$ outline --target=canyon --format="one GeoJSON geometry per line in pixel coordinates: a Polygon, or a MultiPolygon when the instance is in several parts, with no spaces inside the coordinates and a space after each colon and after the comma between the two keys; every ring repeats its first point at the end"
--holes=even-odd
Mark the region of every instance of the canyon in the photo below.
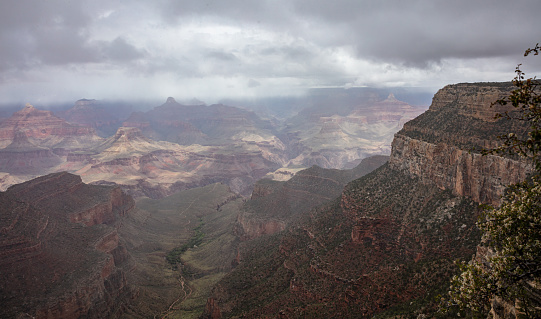
{"type": "Polygon", "coordinates": [[[4,190],[11,185],[50,173],[65,171],[80,175],[84,182],[100,185],[118,185],[134,197],[162,198],[178,191],[220,182],[226,184],[234,191],[246,197],[250,196],[255,182],[262,178],[288,179],[297,171],[315,165],[325,168],[354,168],[362,159],[372,155],[389,155],[390,138],[405,122],[421,112],[424,107],[415,107],[397,100],[391,93],[387,99],[382,99],[374,92],[369,91],[355,104],[343,106],[320,105],[308,107],[283,127],[272,120],[262,118],[252,111],[221,104],[208,105],[195,101],[193,105],[183,105],[170,96],[163,104],[146,111],[133,112],[124,121],[119,120],[126,108],[115,110],[96,100],[84,99],[77,101],[72,108],[58,112],[60,118],[49,111],[40,110],[29,104],[0,123],[0,189],[4,190]]]}
{"type": "Polygon", "coordinates": [[[306,109],[302,111],[295,117],[287,121],[282,133],[290,143],[290,165],[310,166],[315,165],[325,168],[351,168],[358,164],[359,160],[374,155],[389,155],[393,135],[402,128],[403,124],[420,114],[427,108],[413,105],[397,100],[391,92],[386,99],[381,100],[376,96],[371,96],[360,104],[342,110],[341,115],[326,109],[306,109]]]}
{"type": "MultiPolygon", "coordinates": [[[[465,83],[446,86],[437,92],[427,112],[397,100],[392,94],[384,100],[373,94],[356,108],[352,104],[334,113],[323,107],[309,107],[285,123],[281,131],[251,112],[222,105],[183,105],[170,98],[164,104],[146,112],[133,113],[110,137],[96,135],[97,126],[70,124],[45,111],[39,112],[29,105],[0,128],[4,130],[4,149],[0,150],[0,166],[8,173],[1,180],[17,184],[17,178],[31,178],[42,169],[77,173],[56,172],[12,186],[0,193],[2,269],[1,290],[5,317],[29,315],[39,318],[109,317],[130,318],[162,317],[213,318],[240,318],[356,317],[395,318],[400,316],[433,317],[439,307],[435,297],[446,293],[450,277],[457,272],[454,260],[469,260],[476,253],[481,236],[475,224],[481,211],[479,204],[497,205],[508,184],[524,180],[532,169],[531,164],[514,158],[480,154],[482,149],[498,146],[498,136],[511,132],[524,137],[524,122],[493,118],[496,113],[513,109],[492,107],[492,102],[510,93],[511,83],[465,83]],[[54,127],[66,127],[67,136],[49,136],[59,129],[45,129],[42,137],[36,129],[13,123],[25,123],[43,117],[54,127]],[[41,157],[43,167],[31,171],[41,157]],[[391,149],[384,147],[393,135],[391,149]],[[363,138],[376,142],[362,145],[363,138]]],[[[82,101],[80,107],[95,103],[82,101]]]]}
{"type": "MultiPolygon", "coordinates": [[[[216,285],[207,303],[204,318],[339,316],[343,318],[413,316],[434,316],[438,308],[437,295],[445,294],[451,276],[457,271],[453,260],[469,260],[476,253],[480,238],[475,222],[480,212],[479,204],[497,204],[507,184],[522,181],[531,170],[531,164],[512,158],[480,155],[480,148],[496,146],[502,132],[524,134],[525,128],[522,122],[493,118],[496,113],[512,109],[491,108],[491,103],[509,93],[512,88],[510,83],[451,84],[436,93],[429,110],[407,124],[395,135],[389,162],[371,173],[349,183],[337,198],[298,217],[298,221],[262,241],[248,241],[241,251],[239,265],[216,285]]],[[[259,191],[260,196],[270,196],[271,192],[259,191]]]]}

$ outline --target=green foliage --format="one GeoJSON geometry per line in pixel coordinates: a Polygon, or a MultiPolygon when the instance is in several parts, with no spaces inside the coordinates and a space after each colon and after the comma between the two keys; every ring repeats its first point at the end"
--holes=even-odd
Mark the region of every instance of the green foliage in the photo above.
{"type": "MultiPolygon", "coordinates": [[[[519,63],[515,71],[516,75],[513,81],[515,88],[507,98],[496,101],[495,104],[505,105],[510,104],[516,109],[496,115],[497,117],[512,120],[518,120],[527,122],[529,126],[529,131],[526,137],[522,137],[512,133],[500,136],[503,142],[502,146],[491,150],[487,150],[482,153],[486,154],[515,155],[517,154],[525,158],[532,160],[535,165],[537,172],[541,172],[541,162],[540,158],[541,154],[541,99],[540,88],[541,82],[534,78],[525,79],[525,73],[521,71],[519,63]]],[[[541,48],[538,43],[534,49],[527,49],[525,56],[532,52],[537,56],[541,48]]]]}
{"type": "MultiPolygon", "coordinates": [[[[508,97],[495,102],[501,105],[510,104],[515,108],[498,116],[505,119],[526,121],[530,130],[525,138],[512,133],[502,136],[503,145],[495,149],[484,151],[484,154],[519,155],[534,164],[535,170],[532,177],[527,181],[510,186],[498,209],[487,209],[477,224],[483,234],[482,240],[483,246],[475,260],[460,265],[461,273],[453,278],[449,298],[446,305],[452,304],[464,309],[468,309],[484,317],[491,307],[491,301],[496,297],[517,306],[521,315],[528,318],[539,318],[541,314],[541,299],[538,294],[541,283],[541,134],[541,106],[540,83],[534,78],[526,79],[519,65],[516,70],[516,76],[513,82],[516,88],[508,97]]],[[[527,49],[525,56],[533,51],[536,56],[541,48],[538,43],[534,49],[527,49]]]]}
{"type": "Polygon", "coordinates": [[[195,233],[189,240],[188,242],[180,246],[175,248],[168,253],[166,257],[167,262],[173,266],[176,270],[177,265],[181,262],[180,258],[182,254],[188,250],[188,249],[193,248],[202,244],[205,234],[203,233],[202,228],[204,224],[201,218],[199,224],[199,225],[193,229],[195,233]]]}

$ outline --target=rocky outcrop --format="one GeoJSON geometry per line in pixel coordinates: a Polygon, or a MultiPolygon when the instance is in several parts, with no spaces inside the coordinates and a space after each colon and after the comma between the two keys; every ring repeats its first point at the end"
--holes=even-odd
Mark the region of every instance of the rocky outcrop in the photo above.
{"type": "MultiPolygon", "coordinates": [[[[528,164],[513,158],[480,155],[479,149],[498,145],[498,135],[511,132],[524,135],[524,123],[493,119],[494,113],[506,109],[490,109],[491,100],[505,96],[512,89],[509,83],[485,83],[481,84],[461,84],[445,87],[436,94],[429,110],[407,124],[395,135],[390,161],[370,174],[348,183],[338,199],[306,213],[278,235],[248,245],[241,253],[240,265],[216,286],[208,304],[209,311],[218,309],[223,317],[315,317],[368,318],[377,314],[383,317],[432,317],[437,310],[434,296],[444,293],[450,278],[456,271],[453,260],[468,260],[477,252],[480,236],[476,224],[480,203],[497,204],[506,184],[525,178],[531,168],[528,164]]],[[[255,200],[273,196],[278,192],[276,187],[260,187],[255,200]]],[[[512,310],[495,300],[501,315],[512,310]]]]}
{"type": "Polygon", "coordinates": [[[81,176],[85,182],[97,184],[118,184],[135,197],[145,196],[153,198],[160,198],[181,190],[202,186],[218,182],[228,184],[232,190],[244,195],[248,195],[254,182],[279,166],[275,163],[266,159],[265,154],[250,147],[236,147],[235,151],[231,151],[229,146],[205,146],[197,145],[185,146],[163,141],[154,141],[144,136],[138,128],[130,127],[121,127],[115,134],[96,147],[83,153],[73,153],[67,156],[68,162],[60,166],[74,171],[81,176]]]}
{"type": "Polygon", "coordinates": [[[4,147],[10,144],[18,131],[24,132],[30,141],[34,144],[38,146],[50,148],[72,148],[76,147],[83,148],[96,142],[99,138],[91,127],[70,124],[63,120],[55,116],[49,111],[39,110],[28,104],[20,111],[16,112],[9,118],[0,123],[0,147],[4,147]]]}
{"type": "Polygon", "coordinates": [[[134,202],[118,188],[83,184],[80,177],[66,173],[56,173],[13,186],[0,195],[0,268],[0,297],[3,305],[0,310],[2,318],[14,318],[23,314],[35,318],[102,318],[119,316],[124,308],[136,295],[136,291],[127,282],[126,273],[131,267],[131,259],[116,232],[122,217],[134,207],[134,202]]]}
{"type": "Polygon", "coordinates": [[[485,156],[444,143],[434,144],[397,134],[393,143],[393,151],[390,161],[391,166],[396,169],[404,170],[428,183],[433,183],[443,189],[449,189],[459,195],[471,197],[476,202],[489,204],[497,206],[507,186],[524,180],[531,169],[531,165],[525,162],[491,155],[485,156]]]}
{"type": "Polygon", "coordinates": [[[331,200],[342,192],[344,186],[350,181],[365,175],[384,164],[387,160],[387,156],[375,156],[363,160],[356,168],[349,170],[341,170],[325,169],[315,166],[301,171],[289,180],[285,182],[281,182],[269,180],[262,180],[257,183],[251,197],[251,201],[247,202],[237,220],[236,235],[243,240],[253,239],[265,235],[273,234],[284,230],[286,226],[311,209],[331,200]]]}
{"type": "Polygon", "coordinates": [[[476,202],[497,205],[507,185],[523,181],[531,170],[531,165],[523,161],[497,156],[484,156],[479,153],[481,149],[495,147],[498,143],[497,136],[510,133],[524,134],[524,125],[518,121],[495,119],[495,114],[507,111],[513,111],[513,107],[491,106],[493,102],[504,97],[511,89],[510,84],[494,83],[485,84],[460,84],[446,86],[434,96],[432,105],[427,112],[405,125],[403,129],[395,135],[390,162],[392,168],[406,171],[408,174],[419,177],[422,182],[433,183],[443,189],[450,189],[457,195],[470,197],[476,202]]]}
{"type": "Polygon", "coordinates": [[[264,235],[273,234],[280,231],[284,230],[286,225],[284,221],[278,220],[274,220],[269,218],[259,219],[252,216],[247,216],[242,214],[238,216],[237,222],[241,230],[239,237],[243,240],[248,240],[256,238],[264,235]]]}
{"type": "Polygon", "coordinates": [[[62,159],[47,148],[37,146],[29,141],[24,131],[17,131],[14,136],[12,142],[6,147],[0,150],[0,171],[12,174],[38,174],[47,170],[61,163],[62,159]]]}

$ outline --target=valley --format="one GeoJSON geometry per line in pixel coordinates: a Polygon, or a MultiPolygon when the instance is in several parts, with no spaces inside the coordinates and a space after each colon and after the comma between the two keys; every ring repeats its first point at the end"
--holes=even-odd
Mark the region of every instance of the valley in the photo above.
{"type": "MultiPolygon", "coordinates": [[[[311,108],[284,122],[281,129],[250,111],[223,105],[181,105],[172,98],[150,111],[133,113],[108,136],[103,136],[105,126],[74,124],[29,105],[0,124],[5,147],[0,150],[0,166],[5,171],[3,181],[0,253],[4,258],[0,294],[6,305],[3,316],[12,317],[27,315],[39,318],[101,318],[98,308],[110,318],[230,318],[369,317],[390,318],[402,314],[434,316],[437,310],[436,296],[445,292],[450,278],[456,271],[453,260],[469,260],[479,247],[480,235],[475,223],[480,213],[479,204],[497,205],[507,185],[524,179],[532,169],[531,164],[511,157],[481,156],[479,149],[496,146],[498,134],[511,131],[523,136],[525,129],[521,122],[494,120],[494,114],[506,109],[491,109],[490,102],[510,92],[510,83],[454,84],[440,89],[427,112],[399,101],[392,95],[329,114],[330,110],[311,108]]],[[[77,108],[93,105],[84,101],[77,108]]]]}
{"type": "Polygon", "coordinates": [[[540,0],[451,1],[287,0],[259,1],[113,1],[19,0],[0,2],[0,319],[440,319],[463,318],[504,319],[541,319],[541,99],[539,22],[540,0]]]}
{"type": "Polygon", "coordinates": [[[325,168],[352,168],[364,158],[373,155],[389,155],[392,136],[406,122],[422,112],[425,107],[415,107],[397,100],[392,94],[386,99],[378,97],[377,91],[364,90],[366,95],[342,105],[334,105],[332,99],[325,104],[310,105],[288,122],[280,124],[275,120],[265,119],[250,110],[221,104],[207,105],[202,102],[196,105],[183,105],[170,96],[166,102],[145,112],[137,110],[122,121],[118,116],[122,113],[95,100],[79,99],[72,108],[58,112],[63,118],[28,104],[0,124],[0,189],[49,173],[65,171],[80,175],[85,183],[104,185],[118,185],[134,197],[162,198],[175,192],[218,182],[226,184],[235,192],[249,198],[255,182],[264,177],[273,177],[279,169],[291,177],[291,173],[315,165],[325,168]]]}

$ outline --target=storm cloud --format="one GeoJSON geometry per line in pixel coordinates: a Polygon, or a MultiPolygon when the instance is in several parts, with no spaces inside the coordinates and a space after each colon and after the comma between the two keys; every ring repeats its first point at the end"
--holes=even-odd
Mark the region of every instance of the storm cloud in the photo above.
{"type": "Polygon", "coordinates": [[[519,63],[525,63],[524,70],[533,74],[541,69],[539,60],[522,58],[523,51],[540,41],[537,23],[541,2],[532,0],[503,1],[499,0],[457,1],[365,1],[355,0],[321,1],[317,0],[259,1],[236,0],[190,1],[163,0],[153,1],[76,1],[56,0],[42,1],[21,0],[0,2],[0,96],[3,102],[86,98],[162,98],[168,96],[183,98],[197,98],[210,102],[222,98],[298,94],[309,87],[342,86],[424,86],[437,87],[456,82],[501,81],[512,79],[514,67],[519,63]]]}

